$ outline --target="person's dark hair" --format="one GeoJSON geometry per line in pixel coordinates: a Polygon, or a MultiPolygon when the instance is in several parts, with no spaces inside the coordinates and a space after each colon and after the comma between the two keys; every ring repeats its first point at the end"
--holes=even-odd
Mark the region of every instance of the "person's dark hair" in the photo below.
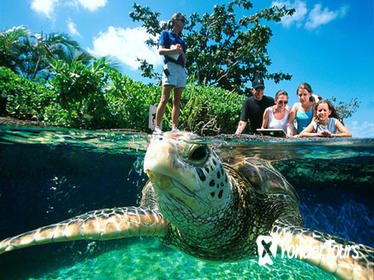
{"type": "Polygon", "coordinates": [[[167,22],[168,29],[172,29],[174,25],[174,21],[178,18],[183,18],[186,22],[186,20],[185,16],[181,13],[175,13],[168,22],[168,24],[167,22]]]}
{"type": "Polygon", "coordinates": [[[322,97],[321,96],[316,94],[312,94],[310,97],[310,102],[316,103],[321,100],[322,100],[322,97]]]}
{"type": "Polygon", "coordinates": [[[288,93],[287,92],[283,90],[279,90],[276,94],[275,96],[275,100],[277,100],[279,96],[284,95],[288,97],[288,93]]]}
{"type": "Polygon", "coordinates": [[[332,104],[329,100],[321,100],[317,102],[314,107],[315,117],[316,122],[318,123],[319,121],[317,114],[317,109],[319,105],[324,103],[328,105],[328,107],[331,112],[331,113],[330,117],[338,119],[340,121],[342,121],[340,117],[338,112],[336,110],[332,104]]]}
{"type": "Polygon", "coordinates": [[[296,94],[298,95],[299,88],[300,89],[304,89],[308,91],[308,92],[312,94],[313,90],[312,92],[312,88],[309,83],[303,82],[305,83],[300,84],[297,89],[296,94]]]}

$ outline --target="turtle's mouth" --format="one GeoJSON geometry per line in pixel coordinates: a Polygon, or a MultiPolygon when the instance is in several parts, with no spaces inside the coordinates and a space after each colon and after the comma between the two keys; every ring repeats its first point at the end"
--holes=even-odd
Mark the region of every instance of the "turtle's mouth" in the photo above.
{"type": "Polygon", "coordinates": [[[178,205],[182,204],[188,207],[195,212],[200,209],[208,206],[208,204],[195,193],[197,192],[192,192],[188,187],[179,180],[163,174],[150,170],[146,170],[146,172],[155,189],[155,191],[161,193],[170,199],[176,201],[178,205]]]}

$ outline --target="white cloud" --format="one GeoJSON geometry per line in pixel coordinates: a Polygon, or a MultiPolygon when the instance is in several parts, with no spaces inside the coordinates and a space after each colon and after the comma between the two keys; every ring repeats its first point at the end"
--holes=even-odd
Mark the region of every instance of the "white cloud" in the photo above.
{"type": "Polygon", "coordinates": [[[49,18],[51,18],[51,15],[54,11],[54,9],[58,1],[59,0],[33,0],[31,4],[31,8],[38,13],[39,13],[43,14],[49,18]]]}
{"type": "Polygon", "coordinates": [[[351,121],[348,120],[346,123],[346,126],[350,132],[351,132],[353,137],[368,138],[374,138],[374,124],[373,122],[363,121],[365,122],[351,121]]]}
{"type": "Polygon", "coordinates": [[[288,0],[278,0],[272,2],[272,6],[276,6],[280,7],[284,6],[288,9],[295,8],[295,13],[291,16],[287,16],[283,17],[281,22],[284,27],[289,27],[295,23],[299,27],[303,25],[306,27],[304,28],[311,30],[328,23],[337,18],[342,18],[347,14],[349,7],[346,5],[335,11],[331,11],[326,7],[323,8],[321,4],[314,5],[313,9],[309,12],[307,8],[306,1],[296,0],[293,3],[288,0]]]}
{"type": "Polygon", "coordinates": [[[120,27],[116,28],[111,25],[106,32],[101,32],[93,41],[94,50],[89,50],[89,52],[96,56],[111,56],[115,57],[133,70],[137,70],[140,65],[136,58],[146,59],[150,63],[156,66],[162,64],[162,59],[155,47],[151,48],[145,44],[145,41],[150,38],[150,35],[146,33],[145,29],[139,27],[132,29],[128,28],[124,29],[120,27]]]}
{"type": "Polygon", "coordinates": [[[69,31],[69,33],[73,35],[80,36],[80,34],[76,28],[76,25],[70,18],[67,23],[69,31]]]}
{"type": "Polygon", "coordinates": [[[276,6],[280,7],[284,6],[288,9],[294,8],[295,10],[294,14],[291,16],[287,16],[283,17],[281,22],[284,27],[288,27],[292,25],[294,22],[299,26],[301,26],[301,23],[304,19],[307,12],[306,3],[301,1],[296,0],[293,4],[289,1],[276,1],[272,3],[272,6],[276,6]]]}
{"type": "Polygon", "coordinates": [[[107,2],[107,0],[78,0],[81,5],[85,8],[91,11],[94,11],[101,7],[105,6],[107,2]]]}
{"type": "Polygon", "coordinates": [[[329,11],[327,7],[322,10],[321,4],[316,4],[309,14],[309,16],[305,26],[308,29],[313,29],[318,27],[324,24],[326,24],[338,17],[338,11],[329,11]]]}
{"type": "Polygon", "coordinates": [[[78,5],[80,5],[91,12],[96,10],[101,7],[102,7],[106,6],[107,0],[72,0],[68,1],[54,0],[32,0],[31,5],[32,10],[36,11],[36,12],[44,15],[49,18],[51,18],[54,11],[57,5],[69,6],[78,7],[78,5]]]}

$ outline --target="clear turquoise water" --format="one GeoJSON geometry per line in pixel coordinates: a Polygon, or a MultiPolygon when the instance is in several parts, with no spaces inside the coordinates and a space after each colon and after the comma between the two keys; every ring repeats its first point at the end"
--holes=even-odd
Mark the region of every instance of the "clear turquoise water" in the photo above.
{"type": "Polygon", "coordinates": [[[187,256],[176,250],[166,248],[156,241],[147,239],[134,241],[125,248],[110,251],[93,258],[89,258],[66,267],[62,267],[41,277],[30,279],[90,279],[94,280],[115,279],[153,279],[157,280],[162,279],[210,279],[214,280],[219,279],[324,279],[333,279],[335,278],[326,273],[299,261],[286,259],[279,259],[271,266],[259,266],[256,260],[249,260],[244,262],[232,263],[222,263],[220,264],[203,261],[187,256]]]}
{"type": "MultiPolygon", "coordinates": [[[[141,189],[147,179],[142,172],[142,162],[149,138],[146,134],[137,134],[114,132],[89,132],[62,130],[21,129],[0,127],[0,239],[74,216],[90,210],[108,207],[136,205],[139,201],[141,189]]],[[[301,210],[307,227],[331,233],[358,242],[373,246],[372,237],[374,233],[372,196],[374,181],[374,139],[354,139],[333,142],[319,141],[285,141],[257,142],[252,139],[233,139],[229,137],[214,137],[206,139],[222,156],[240,154],[259,157],[271,160],[295,187],[301,198],[301,210]]],[[[256,259],[233,263],[212,263],[189,257],[174,249],[168,248],[151,238],[131,238],[133,239],[102,242],[85,241],[39,246],[15,251],[0,256],[0,279],[335,279],[328,274],[300,261],[277,258],[272,266],[259,266],[256,259]]]]}

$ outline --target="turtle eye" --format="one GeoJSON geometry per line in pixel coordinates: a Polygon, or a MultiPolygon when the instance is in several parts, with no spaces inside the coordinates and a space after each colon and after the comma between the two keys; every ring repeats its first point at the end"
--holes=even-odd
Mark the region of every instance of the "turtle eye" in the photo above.
{"type": "Polygon", "coordinates": [[[194,149],[192,151],[189,155],[188,157],[190,161],[197,162],[201,162],[206,160],[208,156],[209,153],[208,148],[206,145],[202,145],[198,146],[194,149]]]}

